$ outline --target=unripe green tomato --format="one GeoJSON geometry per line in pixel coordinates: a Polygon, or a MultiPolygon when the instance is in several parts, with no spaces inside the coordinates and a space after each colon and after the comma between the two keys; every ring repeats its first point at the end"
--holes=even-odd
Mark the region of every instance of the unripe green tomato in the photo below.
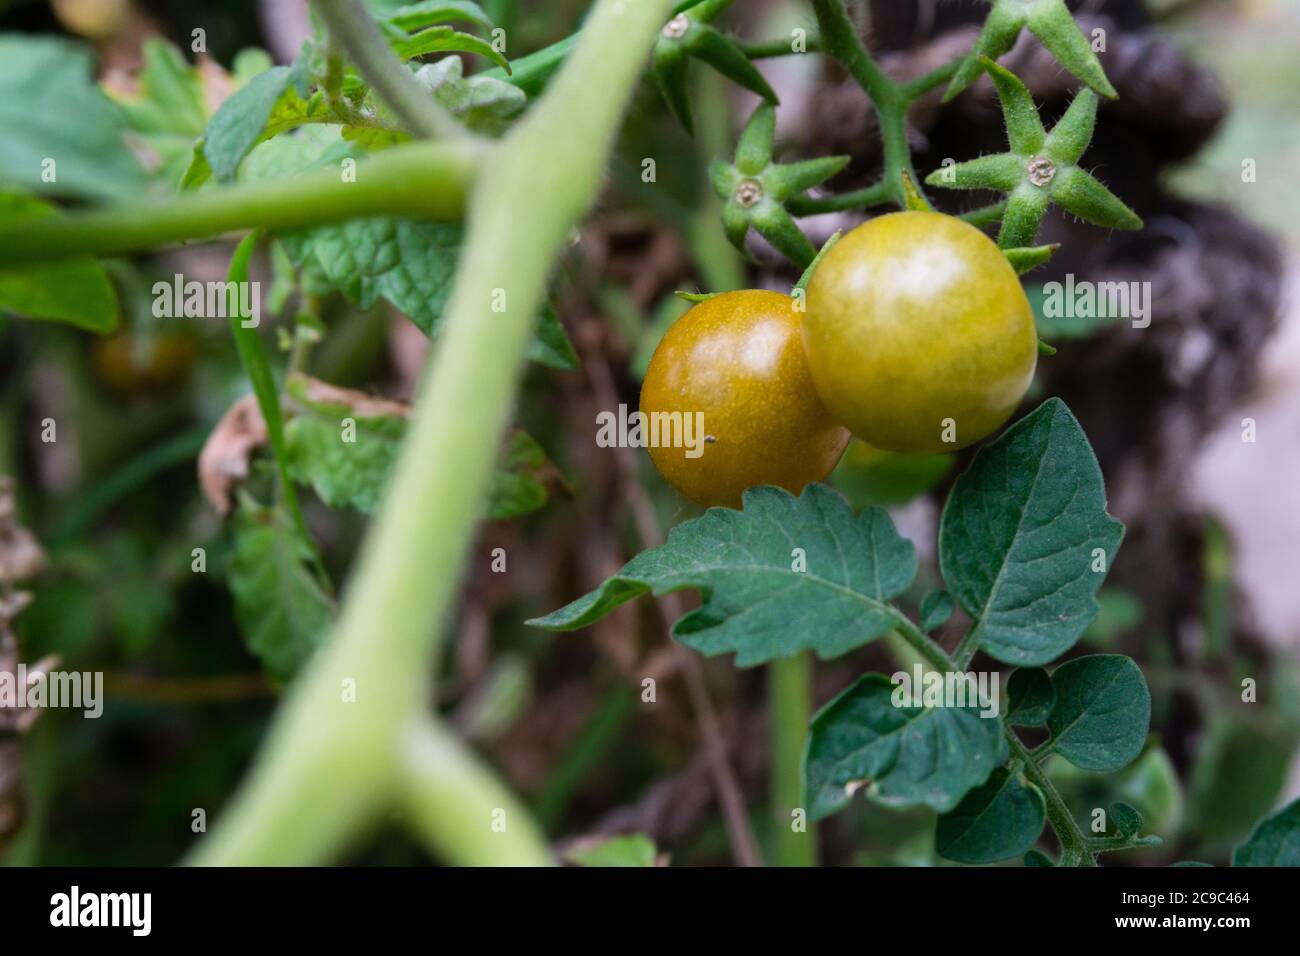
{"type": "Polygon", "coordinates": [[[995,243],[973,226],[947,215],[909,210],[874,218],[845,235],[826,253],[809,283],[803,329],[808,362],[820,397],[834,417],[876,448],[906,453],[953,451],[982,439],[1000,427],[1014,411],[1032,380],[1038,353],[1033,313],[1015,272],[995,243]]]}
{"type": "Polygon", "coordinates": [[[739,507],[744,489],[766,483],[798,493],[806,484],[824,479],[834,469],[849,439],[848,431],[833,421],[815,393],[804,354],[800,331],[802,317],[790,297],[769,291],[748,290],[720,294],[695,305],[668,330],[652,357],[641,389],[640,410],[648,418],[656,413],[702,413],[702,454],[685,447],[649,447],[650,457],[666,481],[700,505],[739,507]]]}

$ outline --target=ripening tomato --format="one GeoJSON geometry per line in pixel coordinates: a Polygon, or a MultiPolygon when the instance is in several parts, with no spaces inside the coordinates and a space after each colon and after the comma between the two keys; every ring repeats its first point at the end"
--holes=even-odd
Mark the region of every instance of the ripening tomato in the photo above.
{"type": "Polygon", "coordinates": [[[703,425],[694,447],[649,447],[652,462],[670,484],[699,504],[739,507],[744,489],[767,483],[798,493],[808,483],[822,480],[833,470],[849,439],[848,432],[832,420],[814,391],[800,337],[801,316],[790,297],[769,291],[748,290],[724,293],[695,305],[669,329],[652,356],[639,399],[648,435],[656,432],[654,413],[681,413],[688,433],[703,425]]]}
{"type": "Polygon", "coordinates": [[[808,286],[803,332],[809,367],[821,399],[834,417],[876,448],[905,453],[931,453],[955,450],[982,439],[1000,427],[1016,408],[1032,380],[1038,353],[1033,313],[1015,272],[997,245],[976,228],[954,217],[925,211],[907,211],[876,217],[845,235],[824,256],[808,286]]]}

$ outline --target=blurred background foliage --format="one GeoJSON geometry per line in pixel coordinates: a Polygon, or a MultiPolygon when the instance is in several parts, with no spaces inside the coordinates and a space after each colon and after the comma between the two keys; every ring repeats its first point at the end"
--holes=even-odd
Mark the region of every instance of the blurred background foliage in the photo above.
{"type": "MultiPolygon", "coordinates": [[[[1271,491],[1294,478],[1295,453],[1273,452],[1256,519],[1226,520],[1214,503],[1243,493],[1232,484],[1197,483],[1203,454],[1239,455],[1245,445],[1213,442],[1258,395],[1265,356],[1297,321],[1279,292],[1294,274],[1300,129],[1295,123],[1300,4],[1286,0],[1101,0],[1070,5],[1106,26],[1116,54],[1106,63],[1123,99],[1103,112],[1093,164],[1151,224],[1136,240],[1053,219],[1048,240],[1068,243],[1052,269],[1027,277],[1032,298],[1062,272],[1152,279],[1158,296],[1152,334],[1086,323],[1043,331],[1061,350],[1043,365],[1035,396],[1065,394],[1099,451],[1115,511],[1130,527],[1097,618],[1078,650],[1122,650],[1140,660],[1154,694],[1153,734],[1142,757],[1120,775],[1101,776],[1058,765],[1052,773],[1080,818],[1118,798],[1135,806],[1166,845],[1114,863],[1153,865],[1189,857],[1218,863],[1261,815],[1300,789],[1293,770],[1300,733],[1296,670],[1300,617],[1263,627],[1248,592],[1288,587],[1300,526],[1285,524],[1292,561],[1268,581],[1244,580],[1238,554],[1287,503],[1271,491]],[[1220,271],[1201,298],[1179,297],[1187,276],[1220,271]],[[1258,680],[1258,704],[1241,703],[1242,679],[1258,680]],[[1258,181],[1242,184],[1244,157],[1256,159],[1258,181]]],[[[224,322],[154,318],[149,289],[158,278],[222,279],[231,246],[214,243],[110,263],[123,312],[121,328],[105,337],[0,314],[0,473],[15,476],[22,523],[44,544],[49,565],[28,587],[35,600],[15,621],[22,660],[59,655],[63,668],[106,672],[104,718],[46,712],[15,749],[0,750],[0,800],[22,811],[0,841],[9,864],[169,864],[193,843],[192,810],[217,815],[247,768],[280,692],[242,636],[228,580],[237,536],[199,492],[194,459],[221,416],[248,389],[224,322]],[[44,419],[57,421],[57,443],[40,441],[44,419]],[[206,550],[206,573],[192,571],[194,548],[206,550]]],[[[630,475],[611,451],[593,447],[595,412],[636,400],[639,379],[661,334],[687,307],[673,291],[790,285],[788,266],[759,246],[748,265],[726,244],[704,170],[730,143],[751,102],[702,69],[694,71],[697,138],[686,137],[647,81],[638,93],[602,202],[558,270],[553,300],[582,362],[573,372],[531,366],[517,419],[558,470],[545,508],[484,526],[445,667],[439,705],[525,796],[557,843],[585,835],[644,832],[679,865],[732,859],[680,670],[653,606],[628,607],[583,634],[557,637],[520,624],[585,590],[642,547],[645,514],[662,530],[696,513],[637,455],[630,475]],[[495,547],[509,554],[509,574],[488,573],[495,547]],[[640,700],[642,677],[657,678],[656,705],[640,700]],[[655,189],[642,184],[643,157],[656,158],[655,189]]],[[[207,32],[203,71],[256,47],[287,63],[309,26],[298,0],[0,0],[0,31],[71,36],[96,52],[98,81],[123,96],[135,89],[145,39],[161,36],[187,49],[193,29],[207,32]]],[[[399,400],[410,398],[426,340],[383,300],[361,311],[337,294],[314,296],[293,289],[263,335],[285,365],[295,310],[310,309],[325,331],[308,369],[319,380],[399,400]]],[[[869,182],[879,157],[866,110],[815,57],[765,65],[783,100],[780,133],[790,155],[853,155],[837,189],[869,182]]],[[[912,604],[933,587],[936,505],[966,457],[891,455],[854,444],[832,479],[856,507],[886,505],[923,556],[912,604]]],[[[892,70],[935,64],[968,46],[979,3],[923,1],[862,5],[876,45],[892,70]]],[[[889,812],[860,800],[823,828],[826,862],[865,865],[936,865],[928,814],[889,812]]],[[[764,682],[711,660],[704,673],[761,844],[766,843],[764,682]]],[[[998,148],[999,130],[986,82],[943,110],[928,99],[916,112],[918,169],[998,148]]],[[[580,0],[484,0],[515,57],[569,35],[588,5],[580,0]]],[[[367,517],[306,497],[307,519],[333,581],[343,581],[367,517]]],[[[802,3],[745,3],[724,22],[747,39],[771,38],[812,20],[802,3]]],[[[864,668],[897,669],[883,644],[818,667],[819,704],[864,668]]],[[[1031,43],[1009,54],[1048,114],[1063,107],[1066,78],[1036,69],[1031,43]]],[[[421,863],[425,855],[396,831],[376,839],[354,862],[421,863]]],[[[809,222],[814,242],[857,220],[850,214],[809,222]]],[[[1300,410],[1295,373],[1271,395],[1300,410]]],[[[284,263],[257,266],[269,287],[284,263]]],[[[147,188],[169,189],[167,164],[147,188]]],[[[1259,439],[1295,447],[1295,433],[1259,439]]]]}

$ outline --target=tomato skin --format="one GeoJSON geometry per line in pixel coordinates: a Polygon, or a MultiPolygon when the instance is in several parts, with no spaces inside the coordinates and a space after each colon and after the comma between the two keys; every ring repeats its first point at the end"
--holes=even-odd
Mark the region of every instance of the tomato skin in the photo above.
{"type": "Polygon", "coordinates": [[[652,462],[671,485],[698,504],[740,507],[742,491],[754,485],[772,484],[798,494],[806,484],[824,479],[837,463],[849,439],[848,431],[833,421],[817,397],[803,352],[800,330],[803,318],[788,295],[759,290],[723,293],[694,306],[671,327],[653,354],[641,391],[640,410],[647,416],[655,412],[702,412],[706,440],[701,456],[690,459],[683,447],[649,447],[652,462]]]}
{"type": "Polygon", "coordinates": [[[906,211],[874,218],[845,235],[826,254],[809,283],[803,333],[809,366],[821,398],[834,417],[876,448],[905,453],[933,453],[960,449],[993,433],[1012,414],[1031,382],[1037,359],[1037,338],[1032,310],[1015,272],[995,243],[973,226],[953,217],[925,211],[906,211]],[[956,440],[944,441],[947,419],[952,421],[956,440]]]}

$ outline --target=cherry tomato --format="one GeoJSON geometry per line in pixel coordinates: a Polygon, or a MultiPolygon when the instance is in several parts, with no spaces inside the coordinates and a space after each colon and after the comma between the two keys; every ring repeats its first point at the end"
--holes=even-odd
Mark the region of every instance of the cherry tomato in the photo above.
{"type": "Polygon", "coordinates": [[[822,400],[833,416],[874,447],[907,454],[952,451],[980,440],[999,428],[1016,408],[1032,380],[1038,353],[1033,312],[1013,269],[995,243],[976,228],[956,218],[932,212],[910,211],[878,216],[848,233],[827,252],[808,285],[803,331],[809,367],[822,400]]]}
{"type": "Polygon", "coordinates": [[[849,440],[848,431],[833,421],[816,395],[804,355],[800,331],[802,317],[791,298],[771,291],[749,290],[721,294],[695,305],[669,329],[651,358],[640,396],[640,410],[648,419],[656,413],[680,413],[703,426],[697,447],[649,447],[651,459],[668,482],[698,504],[740,507],[742,491],[754,485],[773,484],[798,494],[806,484],[824,479],[833,469],[849,440]]]}

